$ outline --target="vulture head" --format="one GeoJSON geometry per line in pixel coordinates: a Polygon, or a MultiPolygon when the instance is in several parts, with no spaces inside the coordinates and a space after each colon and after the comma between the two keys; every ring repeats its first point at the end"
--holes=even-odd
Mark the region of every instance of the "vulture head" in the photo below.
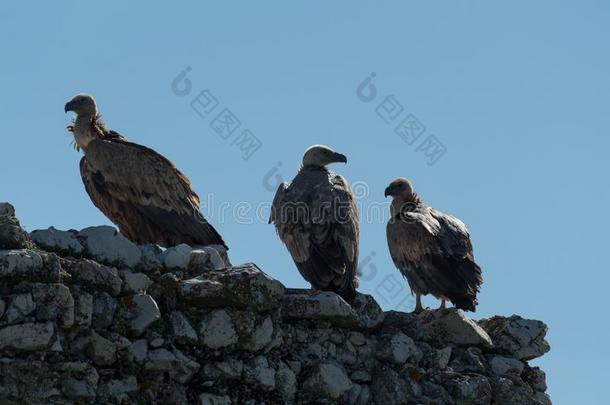
{"type": "Polygon", "coordinates": [[[399,177],[391,182],[385,190],[385,197],[391,196],[406,200],[410,200],[414,198],[416,194],[410,181],[405,178],[399,177]]]}
{"type": "Polygon", "coordinates": [[[75,112],[77,116],[67,128],[71,132],[74,134],[74,146],[76,150],[85,150],[91,140],[93,140],[96,136],[90,127],[97,125],[104,128],[103,123],[102,124],[98,117],[96,103],[92,96],[85,94],[78,94],[66,103],[64,109],[66,113],[69,111],[75,112]]]}
{"type": "Polygon", "coordinates": [[[336,152],[330,148],[324,145],[315,145],[308,148],[305,152],[303,156],[303,166],[312,166],[323,167],[329,164],[336,163],[347,163],[347,157],[344,155],[336,152]]]}
{"type": "Polygon", "coordinates": [[[66,113],[69,111],[75,112],[79,116],[89,116],[93,117],[97,115],[97,110],[96,103],[92,96],[85,94],[79,94],[75,96],[70,101],[66,103],[64,109],[66,113]]]}

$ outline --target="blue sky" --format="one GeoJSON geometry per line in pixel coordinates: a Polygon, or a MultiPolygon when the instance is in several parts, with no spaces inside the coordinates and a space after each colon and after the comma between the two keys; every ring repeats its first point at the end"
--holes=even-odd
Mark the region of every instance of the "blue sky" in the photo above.
{"type": "MultiPolygon", "coordinates": [[[[259,220],[247,221],[256,207],[272,200],[277,177],[290,181],[307,146],[325,142],[349,157],[349,165],[334,168],[362,189],[361,207],[384,203],[383,189],[394,176],[408,176],[426,202],[467,222],[485,280],[476,317],[518,314],[548,322],[552,352],[534,363],[547,370],[550,395],[556,404],[606,404],[610,330],[604,305],[610,277],[607,261],[610,193],[608,171],[610,90],[608,49],[610,6],[602,1],[562,2],[350,2],[193,2],[160,7],[146,2],[75,2],[7,3],[0,4],[0,79],[1,199],[14,203],[27,230],[52,226],[68,229],[108,223],[86,196],[78,173],[79,154],[70,148],[62,105],[77,92],[93,93],[109,127],[164,154],[191,178],[209,213],[228,202],[231,208],[222,219],[216,213],[211,219],[230,245],[233,262],[252,261],[289,286],[306,287],[272,227],[259,220]],[[242,124],[226,141],[209,126],[214,117],[227,107],[242,124]],[[393,131],[410,113],[426,130],[411,146],[393,131]],[[206,89],[219,103],[209,116],[200,117],[189,105],[206,89]],[[238,136],[247,128],[263,144],[250,159],[244,161],[238,136]],[[366,102],[357,97],[357,86],[374,71],[375,100],[366,102]],[[446,152],[432,166],[422,148],[432,134],[446,152]],[[178,96],[171,82],[189,66],[190,93],[178,96]]],[[[363,291],[373,294],[386,309],[412,305],[387,252],[384,220],[374,218],[362,224],[363,291]]]]}

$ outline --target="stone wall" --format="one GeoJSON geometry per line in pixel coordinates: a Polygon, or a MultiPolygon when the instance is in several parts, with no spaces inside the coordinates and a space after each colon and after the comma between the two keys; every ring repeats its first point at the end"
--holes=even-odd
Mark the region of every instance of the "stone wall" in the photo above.
{"type": "Polygon", "coordinates": [[[110,227],[96,227],[78,231],[39,230],[28,234],[22,230],[10,204],[0,204],[0,404],[18,403],[231,404],[318,403],[365,404],[549,404],[543,371],[527,363],[550,350],[545,338],[547,327],[541,322],[514,317],[497,317],[475,322],[458,310],[428,311],[420,315],[382,311],[372,297],[360,294],[351,306],[334,294],[288,289],[252,264],[232,266],[222,248],[193,249],[184,245],[162,251],[154,247],[135,246],[110,227]]]}

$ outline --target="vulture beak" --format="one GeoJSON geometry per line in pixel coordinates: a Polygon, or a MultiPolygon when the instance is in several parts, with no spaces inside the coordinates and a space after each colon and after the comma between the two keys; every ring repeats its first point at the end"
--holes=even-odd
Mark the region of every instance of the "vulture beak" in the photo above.
{"type": "Polygon", "coordinates": [[[388,186],[385,190],[384,195],[385,197],[392,196],[394,191],[392,187],[393,186],[388,186]]]}
{"type": "Polygon", "coordinates": [[[68,111],[73,111],[72,101],[71,101],[67,103],[66,102],[64,109],[65,113],[70,112],[68,111]]]}
{"type": "Polygon", "coordinates": [[[333,157],[333,162],[340,163],[347,163],[347,157],[344,155],[339,153],[335,153],[333,157]]]}

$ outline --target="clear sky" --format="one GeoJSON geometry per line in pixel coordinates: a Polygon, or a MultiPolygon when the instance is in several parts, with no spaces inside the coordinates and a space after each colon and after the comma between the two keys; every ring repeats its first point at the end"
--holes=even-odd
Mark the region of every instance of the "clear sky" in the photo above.
{"type": "Polygon", "coordinates": [[[0,200],[13,202],[26,229],[53,227],[68,229],[108,223],[86,196],[78,171],[79,154],[71,148],[63,106],[76,92],[93,93],[107,124],[130,139],[160,151],[189,176],[204,202],[203,210],[229,243],[233,262],[255,261],[262,269],[291,287],[306,287],[271,225],[255,217],[257,206],[265,214],[279,178],[291,180],[305,147],[322,142],[349,156],[349,164],[334,168],[358,186],[363,218],[361,242],[362,290],[375,295],[384,308],[412,308],[413,303],[386,250],[385,220],[374,212],[385,205],[383,189],[396,176],[410,177],[424,201],[467,222],[485,280],[476,317],[518,314],[548,322],[552,352],[535,363],[547,370],[550,395],[556,404],[608,404],[608,369],[610,329],[605,305],[610,276],[608,265],[608,168],[610,89],[610,6],[601,1],[442,2],[389,1],[385,2],[324,1],[290,2],[197,2],[159,6],[144,2],[2,2],[0,6],[0,180],[0,200]],[[227,108],[241,124],[234,132],[217,134],[210,123],[227,108]],[[242,158],[249,153],[253,134],[262,144],[248,160],[242,158]],[[175,78],[188,67],[188,83],[175,78]],[[372,83],[360,85],[373,72],[372,83]]]}

